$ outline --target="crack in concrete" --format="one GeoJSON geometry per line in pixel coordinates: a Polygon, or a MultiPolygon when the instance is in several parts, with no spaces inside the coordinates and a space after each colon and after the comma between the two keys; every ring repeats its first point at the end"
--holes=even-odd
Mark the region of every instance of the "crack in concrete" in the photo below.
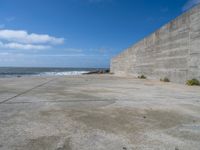
{"type": "Polygon", "coordinates": [[[13,102],[3,103],[6,104],[25,104],[40,103],[67,103],[74,102],[72,103],[81,102],[115,102],[118,100],[69,100],[63,101],[65,100],[61,101],[63,100],[59,101],[45,101],[31,102],[13,102]]]}
{"type": "Polygon", "coordinates": [[[6,99],[0,102],[0,105],[5,103],[13,99],[25,94],[33,90],[43,86],[57,79],[57,78],[53,79],[52,79],[48,81],[38,85],[32,88],[18,94],[12,97],[6,99]]]}

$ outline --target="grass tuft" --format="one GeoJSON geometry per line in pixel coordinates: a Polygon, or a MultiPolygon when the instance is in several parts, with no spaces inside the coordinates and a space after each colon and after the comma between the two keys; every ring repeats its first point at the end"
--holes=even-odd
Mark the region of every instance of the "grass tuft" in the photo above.
{"type": "Polygon", "coordinates": [[[143,75],[137,77],[140,79],[146,79],[147,77],[143,75]]]}
{"type": "Polygon", "coordinates": [[[200,86],[200,81],[196,79],[191,79],[193,80],[188,80],[186,84],[190,86],[200,86]]]}
{"type": "Polygon", "coordinates": [[[170,81],[166,76],[164,79],[160,79],[160,81],[165,82],[170,82],[170,81]]]}

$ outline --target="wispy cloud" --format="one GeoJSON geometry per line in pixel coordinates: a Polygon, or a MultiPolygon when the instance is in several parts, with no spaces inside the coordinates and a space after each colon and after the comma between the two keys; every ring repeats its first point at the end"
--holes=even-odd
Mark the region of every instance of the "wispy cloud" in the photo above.
{"type": "Polygon", "coordinates": [[[200,0],[188,0],[186,4],[183,6],[182,10],[185,11],[200,3],[200,0]]]}
{"type": "Polygon", "coordinates": [[[15,20],[15,17],[8,17],[5,19],[7,22],[11,22],[15,20]]]}
{"type": "Polygon", "coordinates": [[[83,49],[77,48],[66,48],[61,50],[65,51],[63,52],[74,53],[82,53],[83,51],[83,49]]]}
{"type": "Polygon", "coordinates": [[[66,54],[30,54],[32,55],[24,53],[20,53],[4,52],[0,52],[0,56],[14,56],[12,57],[18,56],[37,57],[85,57],[100,56],[109,56],[107,55],[91,54],[78,53],[66,54]]]}
{"type": "Polygon", "coordinates": [[[51,48],[51,46],[45,45],[39,45],[27,44],[13,43],[4,43],[0,42],[0,47],[5,48],[13,49],[17,49],[32,50],[30,49],[39,50],[47,49],[51,48]]]}

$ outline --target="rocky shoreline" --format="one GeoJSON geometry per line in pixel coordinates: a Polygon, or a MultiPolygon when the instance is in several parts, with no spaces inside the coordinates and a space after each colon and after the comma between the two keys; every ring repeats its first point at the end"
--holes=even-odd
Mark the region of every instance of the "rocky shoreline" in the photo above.
{"type": "Polygon", "coordinates": [[[101,70],[97,70],[91,71],[87,73],[83,73],[83,75],[97,74],[110,74],[110,69],[99,69],[101,70]]]}

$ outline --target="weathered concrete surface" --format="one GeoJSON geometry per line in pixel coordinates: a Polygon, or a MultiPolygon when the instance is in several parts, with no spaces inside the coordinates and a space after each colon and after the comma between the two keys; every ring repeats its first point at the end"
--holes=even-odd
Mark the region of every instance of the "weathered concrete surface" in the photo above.
{"type": "Polygon", "coordinates": [[[43,78],[22,78],[0,79],[0,150],[175,150],[175,148],[181,150],[200,150],[200,87],[190,87],[169,83],[167,84],[155,81],[141,80],[130,78],[123,78],[106,75],[87,76],[75,77],[43,78]]]}
{"type": "Polygon", "coordinates": [[[133,46],[129,48],[116,57],[112,59],[111,66],[111,71],[118,75],[132,75],[136,76],[144,74],[149,78],[156,79],[160,79],[166,77],[170,79],[171,81],[179,83],[186,83],[186,81],[190,79],[195,78],[200,80],[200,4],[169,23],[154,33],[144,39],[133,46]]]}

